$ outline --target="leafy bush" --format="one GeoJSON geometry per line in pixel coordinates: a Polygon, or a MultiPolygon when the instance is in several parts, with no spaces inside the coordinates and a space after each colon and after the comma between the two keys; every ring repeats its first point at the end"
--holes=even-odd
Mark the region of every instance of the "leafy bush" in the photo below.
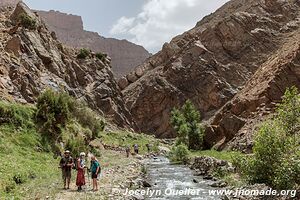
{"type": "Polygon", "coordinates": [[[68,120],[70,119],[72,110],[74,107],[74,100],[70,96],[65,93],[59,93],[49,89],[44,92],[38,97],[37,105],[36,120],[37,124],[41,127],[41,133],[48,139],[52,141],[58,139],[61,132],[61,128],[65,126],[68,120]]]}
{"type": "Polygon", "coordinates": [[[287,89],[283,97],[282,98],[282,103],[279,104],[276,111],[277,115],[276,117],[282,128],[284,128],[285,132],[290,135],[294,135],[299,134],[300,128],[299,123],[300,125],[300,106],[299,93],[297,88],[296,87],[292,87],[289,89],[287,89]]]}
{"type": "Polygon", "coordinates": [[[183,143],[184,144],[188,145],[189,149],[198,150],[202,148],[203,143],[204,129],[202,125],[200,123],[200,114],[190,100],[189,100],[185,102],[186,103],[182,106],[181,110],[177,109],[173,109],[171,113],[171,123],[173,126],[177,134],[177,144],[183,143]]]}
{"type": "Polygon", "coordinates": [[[181,162],[186,163],[189,159],[189,155],[190,153],[187,146],[183,144],[179,144],[181,145],[173,146],[169,154],[169,159],[170,157],[171,161],[176,162],[181,162]]]}
{"type": "Polygon", "coordinates": [[[103,54],[99,52],[98,53],[97,52],[95,56],[100,60],[103,62],[105,62],[107,55],[108,54],[103,54]]]}
{"type": "Polygon", "coordinates": [[[253,156],[236,158],[234,163],[247,180],[251,183],[265,183],[277,189],[288,189],[297,188],[300,183],[300,178],[299,174],[300,170],[299,133],[298,127],[299,122],[298,122],[300,115],[298,111],[299,109],[300,97],[297,89],[293,87],[285,92],[282,103],[278,105],[277,111],[275,117],[272,119],[263,123],[259,130],[255,135],[254,139],[253,156]]]}
{"type": "Polygon", "coordinates": [[[36,121],[42,135],[42,141],[44,150],[51,150],[57,153],[64,151],[60,142],[64,143],[66,148],[72,151],[72,153],[76,154],[80,151],[86,150],[89,142],[93,139],[99,137],[100,133],[104,129],[105,125],[104,121],[93,111],[81,102],[77,101],[67,94],[63,92],[56,92],[50,89],[48,89],[39,96],[37,104],[36,121]]]}
{"type": "Polygon", "coordinates": [[[227,169],[228,168],[223,167],[219,167],[221,166],[217,167],[213,170],[213,174],[212,172],[213,177],[218,177],[216,178],[222,179],[230,174],[227,169]]]}
{"type": "Polygon", "coordinates": [[[91,139],[94,139],[100,136],[100,132],[102,132],[103,131],[105,127],[105,123],[103,119],[102,119],[93,111],[82,103],[76,102],[76,106],[74,108],[73,115],[83,127],[88,128],[92,131],[92,135],[91,139]]]}
{"type": "Polygon", "coordinates": [[[84,138],[85,137],[83,137],[79,135],[69,139],[66,143],[66,149],[69,149],[72,153],[72,155],[76,157],[79,156],[80,152],[87,152],[89,150],[84,138]]]}
{"type": "Polygon", "coordinates": [[[83,48],[81,49],[80,50],[77,56],[78,59],[86,59],[90,54],[90,50],[83,48]]]}
{"type": "Polygon", "coordinates": [[[37,28],[37,24],[36,20],[24,13],[21,13],[19,17],[20,23],[23,27],[28,29],[31,30],[35,30],[37,28]]]}
{"type": "Polygon", "coordinates": [[[34,110],[32,107],[28,106],[24,106],[12,103],[8,103],[6,102],[0,101],[0,119],[1,123],[11,124],[18,127],[23,128],[30,128],[34,127],[34,125],[30,119],[32,119],[34,114],[34,110]]]}
{"type": "Polygon", "coordinates": [[[159,141],[155,141],[155,142],[152,147],[150,146],[152,152],[157,153],[159,153],[160,150],[159,147],[160,144],[159,141]]]}

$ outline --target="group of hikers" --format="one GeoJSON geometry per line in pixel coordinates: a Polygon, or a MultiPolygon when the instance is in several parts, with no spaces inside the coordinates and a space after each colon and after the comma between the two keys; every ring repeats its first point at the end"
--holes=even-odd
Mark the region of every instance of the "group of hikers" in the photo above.
{"type": "Polygon", "coordinates": [[[73,160],[72,156],[71,158],[70,151],[66,150],[60,161],[59,166],[62,170],[62,176],[64,185],[64,189],[69,189],[71,180],[72,169],[76,169],[77,171],[76,184],[78,188],[78,191],[82,191],[82,186],[86,185],[85,178],[85,172],[87,169],[87,172],[91,172],[91,176],[93,184],[93,191],[98,191],[98,178],[101,172],[101,167],[99,162],[94,155],[91,155],[91,159],[90,168],[87,168],[86,163],[86,154],[83,152],[81,152],[79,158],[75,160],[73,160]]]}
{"type": "MultiPolygon", "coordinates": [[[[98,182],[99,176],[101,172],[101,167],[99,162],[94,155],[91,155],[90,168],[87,167],[86,162],[86,154],[83,152],[80,153],[78,158],[74,160],[71,156],[71,152],[68,150],[66,150],[60,161],[59,166],[61,168],[62,172],[62,176],[64,185],[64,189],[69,189],[71,180],[72,169],[77,169],[76,186],[78,187],[78,191],[82,191],[82,186],[86,185],[85,178],[85,172],[87,172],[88,173],[88,177],[89,179],[89,172],[91,172],[91,176],[93,185],[93,191],[98,191],[98,182]]],[[[133,146],[134,154],[139,154],[139,148],[138,144],[134,144],[133,146]]],[[[131,154],[131,150],[129,145],[125,149],[127,157],[131,154]]],[[[150,144],[146,144],[146,146],[149,153],[151,148],[150,144]]]]}

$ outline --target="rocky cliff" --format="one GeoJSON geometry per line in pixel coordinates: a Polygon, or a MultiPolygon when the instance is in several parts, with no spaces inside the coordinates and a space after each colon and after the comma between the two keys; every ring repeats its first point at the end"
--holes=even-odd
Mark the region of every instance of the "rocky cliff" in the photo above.
{"type": "MultiPolygon", "coordinates": [[[[275,69],[267,64],[272,57],[275,61],[282,49],[291,46],[297,48],[297,44],[290,43],[290,37],[297,38],[300,20],[299,7],[299,0],[232,0],[212,14],[204,18],[191,30],[174,38],[171,42],[164,45],[161,51],[150,58],[143,64],[139,66],[133,71],[119,80],[119,85],[123,90],[126,103],[139,127],[144,133],[154,133],[160,137],[173,137],[174,133],[169,123],[170,113],[172,108],[183,104],[186,99],[191,99],[201,112],[203,118],[208,124],[207,132],[205,140],[208,148],[222,141],[221,149],[225,144],[236,136],[250,118],[251,111],[256,110],[258,105],[268,103],[261,100],[249,102],[250,96],[241,93],[246,93],[250,90],[259,92],[263,89],[261,83],[270,77],[265,73],[276,73],[275,69]],[[227,109],[232,109],[228,115],[227,109]],[[270,70],[265,69],[268,65],[270,70]],[[239,94],[243,99],[239,98],[239,94]]],[[[263,97],[253,93],[253,99],[258,97],[269,100],[269,105],[280,97],[287,83],[276,89],[278,80],[283,74],[269,81],[274,89],[260,93],[263,97]]],[[[290,55],[286,55],[282,60],[286,60],[287,65],[291,65],[290,55]]],[[[297,82],[292,80],[289,85],[297,82]]],[[[291,50],[291,55],[295,52],[291,50]]],[[[293,77],[297,77],[296,73],[293,77]]]]}
{"type": "Polygon", "coordinates": [[[125,40],[119,40],[111,38],[105,38],[101,36],[97,33],[84,30],[82,18],[79,16],[62,13],[55,11],[51,11],[47,12],[43,11],[38,11],[39,15],[44,19],[50,30],[54,31],[57,35],[58,39],[64,43],[72,47],[81,48],[83,47],[88,48],[96,52],[101,51],[99,52],[107,53],[112,59],[112,64],[114,75],[118,78],[130,72],[135,67],[139,65],[145,61],[151,54],[141,46],[132,43],[125,40]]]}
{"type": "Polygon", "coordinates": [[[34,13],[23,3],[19,3],[14,11],[8,8],[1,9],[0,20],[0,93],[1,99],[12,101],[13,100],[26,103],[34,103],[39,95],[44,89],[49,87],[58,90],[64,90],[77,98],[86,102],[89,106],[103,114],[121,127],[134,127],[131,115],[125,107],[122,95],[113,76],[108,59],[102,61],[98,59],[92,53],[87,59],[78,59],[76,56],[78,50],[66,47],[57,40],[54,34],[49,32],[43,22],[36,13],[34,13]]]}
{"type": "Polygon", "coordinates": [[[22,0],[0,0],[0,7],[5,6],[13,6],[15,5],[20,1],[22,0]]]}
{"type": "Polygon", "coordinates": [[[226,148],[231,149],[237,149],[250,152],[253,146],[252,135],[260,122],[270,116],[270,114],[276,109],[276,103],[280,102],[283,95],[286,89],[292,86],[296,86],[300,89],[300,29],[299,29],[289,37],[281,48],[264,63],[260,67],[253,76],[247,83],[243,89],[230,101],[216,113],[214,117],[212,118],[206,131],[208,136],[207,140],[212,147],[214,144],[216,149],[222,149],[226,148]]]}

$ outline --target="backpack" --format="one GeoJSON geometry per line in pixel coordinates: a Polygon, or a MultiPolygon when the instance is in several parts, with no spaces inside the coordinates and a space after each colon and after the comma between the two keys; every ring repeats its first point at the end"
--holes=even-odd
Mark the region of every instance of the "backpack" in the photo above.
{"type": "Polygon", "coordinates": [[[78,170],[78,161],[79,157],[78,160],[77,158],[75,162],[73,162],[73,166],[72,169],[77,170],[78,170]]]}

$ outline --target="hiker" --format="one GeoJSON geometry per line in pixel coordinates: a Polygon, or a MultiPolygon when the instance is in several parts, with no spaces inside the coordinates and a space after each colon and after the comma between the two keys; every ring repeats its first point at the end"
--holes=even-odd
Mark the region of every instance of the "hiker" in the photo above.
{"type": "Polygon", "coordinates": [[[61,169],[62,169],[62,176],[64,185],[64,189],[69,189],[71,177],[71,172],[73,165],[73,159],[70,155],[70,151],[66,150],[64,153],[64,155],[61,159],[59,164],[61,169]]]}
{"type": "Polygon", "coordinates": [[[139,149],[138,144],[134,144],[134,151],[137,155],[139,153],[139,149]]]}
{"type": "Polygon", "coordinates": [[[130,147],[128,146],[126,146],[126,149],[125,149],[127,157],[128,158],[130,154],[130,147]]]}
{"type": "Polygon", "coordinates": [[[85,163],[85,154],[86,153],[82,152],[80,153],[80,157],[78,158],[76,167],[77,171],[76,185],[78,186],[78,190],[76,191],[82,191],[82,186],[85,185],[85,166],[86,168],[85,163]]]}
{"type": "Polygon", "coordinates": [[[98,175],[100,174],[101,170],[100,164],[99,163],[95,156],[93,155],[91,158],[91,167],[90,167],[92,175],[93,185],[93,191],[98,191],[98,182],[97,184],[98,175]]]}

